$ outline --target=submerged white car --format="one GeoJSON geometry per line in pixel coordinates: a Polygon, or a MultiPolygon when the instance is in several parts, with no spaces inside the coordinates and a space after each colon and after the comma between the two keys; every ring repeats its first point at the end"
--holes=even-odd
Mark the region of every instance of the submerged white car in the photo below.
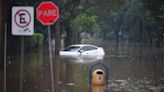
{"type": "Polygon", "coordinates": [[[85,56],[94,56],[103,57],[105,54],[104,49],[101,47],[96,46],[87,44],[76,44],[78,45],[73,45],[69,46],[62,51],[60,51],[60,54],[61,58],[63,56],[69,57],[68,56],[72,57],[85,56]]]}

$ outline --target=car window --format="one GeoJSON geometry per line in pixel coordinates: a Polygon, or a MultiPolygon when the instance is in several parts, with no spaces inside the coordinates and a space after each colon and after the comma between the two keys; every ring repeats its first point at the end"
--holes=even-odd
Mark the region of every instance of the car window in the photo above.
{"type": "Polygon", "coordinates": [[[81,47],[77,46],[71,46],[63,50],[66,51],[72,51],[70,52],[76,51],[81,47]]]}
{"type": "Polygon", "coordinates": [[[88,50],[87,46],[85,46],[80,49],[80,50],[87,51],[88,50]]]}
{"type": "Polygon", "coordinates": [[[92,46],[88,46],[87,49],[90,50],[96,50],[97,48],[92,46]]]}
{"type": "Polygon", "coordinates": [[[96,50],[98,48],[91,46],[85,46],[83,47],[79,50],[87,51],[92,50],[96,50]]]}

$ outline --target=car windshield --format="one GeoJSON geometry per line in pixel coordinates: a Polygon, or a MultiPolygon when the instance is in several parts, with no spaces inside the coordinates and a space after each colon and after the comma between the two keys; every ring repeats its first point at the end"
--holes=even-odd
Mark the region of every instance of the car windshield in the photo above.
{"type": "Polygon", "coordinates": [[[81,46],[71,46],[63,50],[65,51],[69,51],[73,52],[78,50],[80,47],[81,46]]]}

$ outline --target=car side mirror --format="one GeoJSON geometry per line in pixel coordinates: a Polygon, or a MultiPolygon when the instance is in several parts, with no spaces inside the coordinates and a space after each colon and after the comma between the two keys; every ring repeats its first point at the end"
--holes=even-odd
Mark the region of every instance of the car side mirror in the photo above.
{"type": "Polygon", "coordinates": [[[85,51],[83,50],[78,51],[81,53],[85,51]]]}

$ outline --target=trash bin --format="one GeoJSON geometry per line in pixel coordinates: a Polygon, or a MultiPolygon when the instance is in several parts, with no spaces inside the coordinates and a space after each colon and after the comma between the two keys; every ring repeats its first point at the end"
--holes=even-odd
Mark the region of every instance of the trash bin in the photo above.
{"type": "Polygon", "coordinates": [[[92,86],[92,91],[90,92],[105,92],[105,86],[92,86]]]}
{"type": "Polygon", "coordinates": [[[106,80],[106,76],[105,72],[101,69],[95,69],[97,70],[93,71],[92,76],[92,78],[91,81],[92,79],[91,84],[94,86],[105,86],[106,80]]]}

